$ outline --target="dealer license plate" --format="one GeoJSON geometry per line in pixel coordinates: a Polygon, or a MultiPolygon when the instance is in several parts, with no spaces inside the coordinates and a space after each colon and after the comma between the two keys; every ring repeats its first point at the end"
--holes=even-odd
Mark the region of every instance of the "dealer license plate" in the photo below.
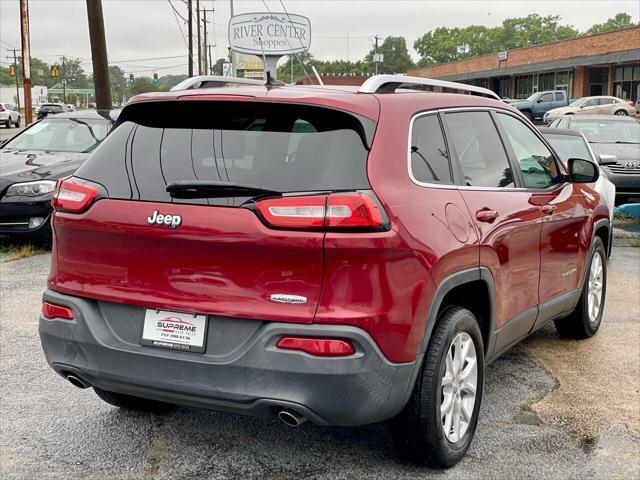
{"type": "Polygon", "coordinates": [[[142,335],[140,343],[144,345],[194,352],[204,352],[206,335],[207,316],[158,310],[146,309],[142,335]]]}

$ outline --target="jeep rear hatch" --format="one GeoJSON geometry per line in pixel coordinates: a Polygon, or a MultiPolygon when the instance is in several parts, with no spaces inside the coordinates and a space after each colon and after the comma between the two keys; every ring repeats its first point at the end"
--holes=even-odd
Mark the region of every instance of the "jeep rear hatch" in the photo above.
{"type": "Polygon", "coordinates": [[[54,223],[55,255],[49,287],[64,293],[152,308],[281,321],[311,322],[317,306],[323,274],[323,242],[326,229],[377,229],[384,221],[369,190],[365,164],[375,124],[369,119],[325,107],[269,102],[239,101],[190,101],[141,102],[124,108],[117,126],[71,180],[62,181],[56,193],[54,223]]]}

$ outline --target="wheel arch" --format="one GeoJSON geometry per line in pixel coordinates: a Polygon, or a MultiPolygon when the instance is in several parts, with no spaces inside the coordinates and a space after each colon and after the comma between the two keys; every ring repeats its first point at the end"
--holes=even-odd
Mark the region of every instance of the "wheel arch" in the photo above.
{"type": "Polygon", "coordinates": [[[604,245],[607,256],[609,256],[611,252],[612,244],[612,240],[611,235],[612,231],[610,223],[608,219],[598,219],[595,223],[594,221],[593,232],[593,239],[597,236],[600,237],[604,245]]]}
{"type": "Polygon", "coordinates": [[[453,273],[440,282],[436,289],[429,312],[420,348],[418,353],[422,354],[426,351],[439,314],[446,306],[456,305],[469,309],[476,317],[483,337],[485,356],[492,351],[495,338],[495,287],[493,277],[489,269],[485,267],[477,267],[453,273]]]}

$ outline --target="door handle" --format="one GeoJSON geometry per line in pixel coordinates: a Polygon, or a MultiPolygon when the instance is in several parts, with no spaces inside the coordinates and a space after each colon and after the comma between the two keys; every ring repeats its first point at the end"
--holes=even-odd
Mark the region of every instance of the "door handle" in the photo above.
{"type": "Polygon", "coordinates": [[[480,210],[476,212],[476,219],[481,222],[485,222],[490,223],[494,221],[499,215],[497,211],[485,208],[480,210]]]}
{"type": "Polygon", "coordinates": [[[550,215],[553,214],[556,210],[556,206],[551,204],[546,204],[541,207],[542,214],[550,215]]]}

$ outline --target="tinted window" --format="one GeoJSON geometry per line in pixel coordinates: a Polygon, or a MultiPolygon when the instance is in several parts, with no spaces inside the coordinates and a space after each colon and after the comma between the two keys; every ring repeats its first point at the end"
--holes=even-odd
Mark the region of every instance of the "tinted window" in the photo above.
{"type": "Polygon", "coordinates": [[[553,96],[551,93],[548,93],[543,95],[539,98],[540,103],[541,102],[552,102],[553,100],[553,96]]]}
{"type": "Polygon", "coordinates": [[[514,186],[513,175],[505,151],[491,117],[488,112],[461,112],[447,114],[446,119],[451,138],[449,142],[455,151],[461,165],[466,185],[470,186],[491,187],[501,187],[514,186]]]}
{"type": "Polygon", "coordinates": [[[58,105],[44,105],[41,107],[41,111],[45,112],[58,113],[63,112],[63,107],[58,105]]]}
{"type": "Polygon", "coordinates": [[[580,136],[556,134],[544,134],[545,137],[553,147],[558,154],[565,165],[567,165],[569,158],[578,158],[592,160],[591,154],[585,140],[580,136]]]}
{"type": "Polygon", "coordinates": [[[563,93],[557,92],[553,95],[555,95],[555,101],[562,101],[564,100],[564,96],[563,93]]]}
{"type": "Polygon", "coordinates": [[[498,118],[506,133],[509,142],[513,150],[521,172],[525,188],[547,188],[560,182],[559,170],[553,155],[543,142],[521,121],[509,115],[498,114],[498,118]]]}
{"type": "Polygon", "coordinates": [[[613,99],[609,98],[602,98],[598,100],[598,104],[601,105],[610,105],[614,103],[613,99]]]}
{"type": "Polygon", "coordinates": [[[590,100],[586,100],[582,105],[586,107],[598,105],[598,99],[588,99],[590,100]]]}
{"type": "Polygon", "coordinates": [[[410,150],[411,161],[410,166],[413,177],[418,181],[428,183],[433,182],[452,183],[452,176],[450,166],[449,157],[443,135],[440,121],[437,115],[425,115],[415,119],[413,123],[410,150]]]}
{"type": "MultiPolygon", "coordinates": [[[[370,188],[366,173],[367,151],[362,123],[369,120],[327,108],[253,102],[217,102],[180,101],[130,105],[121,114],[122,123],[116,130],[80,169],[77,175],[104,184],[112,197],[139,198],[144,200],[207,203],[207,200],[172,199],[166,191],[167,185],[179,181],[215,181],[251,185],[282,192],[293,192],[364,189],[370,188]],[[126,189],[117,184],[124,174],[129,179],[126,189]],[[130,131],[130,135],[118,134],[119,129],[130,131]],[[112,171],[105,165],[110,165],[119,171],[112,171]],[[113,156],[113,151],[126,152],[113,156]],[[125,148],[128,141],[131,148],[125,148]]],[[[227,204],[227,198],[208,202],[227,204]]]]}

